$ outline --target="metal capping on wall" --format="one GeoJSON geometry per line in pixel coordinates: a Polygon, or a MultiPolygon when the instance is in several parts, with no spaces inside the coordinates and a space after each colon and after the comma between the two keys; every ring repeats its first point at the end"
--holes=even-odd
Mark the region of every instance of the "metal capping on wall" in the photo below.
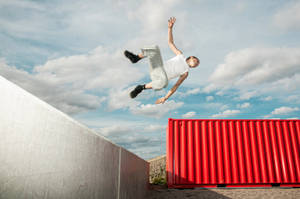
{"type": "Polygon", "coordinates": [[[259,120],[221,119],[171,119],[170,117],[167,132],[167,179],[168,187],[178,188],[193,187],[267,187],[275,186],[290,187],[300,187],[300,120],[287,120],[263,119],[259,120]]]}

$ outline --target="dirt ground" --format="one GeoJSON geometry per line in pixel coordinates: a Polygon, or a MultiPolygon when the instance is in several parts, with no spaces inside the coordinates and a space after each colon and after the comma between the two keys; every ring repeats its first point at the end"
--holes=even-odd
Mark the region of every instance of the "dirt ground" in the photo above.
{"type": "Polygon", "coordinates": [[[300,188],[281,188],[277,187],[271,188],[247,188],[249,189],[241,188],[213,188],[207,189],[203,188],[187,189],[168,189],[164,186],[151,185],[151,189],[148,193],[147,199],[230,199],[283,199],[300,199],[300,188]]]}
{"type": "MultiPolygon", "coordinates": [[[[300,199],[300,188],[282,188],[278,187],[266,188],[212,188],[208,189],[206,188],[184,189],[167,189],[166,185],[156,185],[152,184],[148,193],[147,199],[210,199],[258,199],[300,199]]],[[[166,174],[165,169],[166,156],[165,155],[149,160],[150,166],[150,183],[152,183],[155,178],[164,179],[166,174]]]]}

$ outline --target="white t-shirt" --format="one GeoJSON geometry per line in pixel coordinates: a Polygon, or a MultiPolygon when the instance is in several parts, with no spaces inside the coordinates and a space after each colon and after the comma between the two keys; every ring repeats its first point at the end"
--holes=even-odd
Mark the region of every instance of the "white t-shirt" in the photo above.
{"type": "Polygon", "coordinates": [[[164,68],[166,73],[169,80],[174,78],[178,77],[188,71],[189,71],[189,66],[186,61],[186,59],[183,54],[180,54],[170,59],[165,62],[164,63],[164,68]]]}

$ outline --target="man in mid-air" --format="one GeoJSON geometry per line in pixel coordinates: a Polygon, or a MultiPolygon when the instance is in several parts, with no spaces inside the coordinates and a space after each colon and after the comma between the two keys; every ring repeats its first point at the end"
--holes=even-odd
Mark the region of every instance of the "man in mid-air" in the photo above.
{"type": "Polygon", "coordinates": [[[136,63],[143,58],[148,57],[150,65],[150,76],[152,81],[146,84],[136,86],[134,90],[130,94],[131,98],[134,98],[145,89],[149,89],[160,90],[168,86],[168,81],[174,78],[179,77],[178,81],[176,83],[165,96],[157,100],[156,104],[164,103],[177,89],[187,77],[189,73],[189,69],[197,67],[200,63],[199,59],[194,56],[190,56],[186,58],[183,54],[175,45],[173,39],[172,29],[176,19],[175,17],[171,17],[168,21],[168,42],[169,46],[176,56],[164,62],[162,62],[160,51],[157,45],[140,49],[143,52],[137,55],[127,50],[124,51],[124,55],[133,63],[136,63]]]}

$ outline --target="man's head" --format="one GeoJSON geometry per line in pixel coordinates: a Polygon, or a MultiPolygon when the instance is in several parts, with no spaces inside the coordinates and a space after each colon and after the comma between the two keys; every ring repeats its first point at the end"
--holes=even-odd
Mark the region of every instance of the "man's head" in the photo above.
{"type": "Polygon", "coordinates": [[[197,57],[193,56],[189,56],[186,60],[186,61],[191,68],[193,68],[197,67],[200,63],[200,61],[197,57]]]}

